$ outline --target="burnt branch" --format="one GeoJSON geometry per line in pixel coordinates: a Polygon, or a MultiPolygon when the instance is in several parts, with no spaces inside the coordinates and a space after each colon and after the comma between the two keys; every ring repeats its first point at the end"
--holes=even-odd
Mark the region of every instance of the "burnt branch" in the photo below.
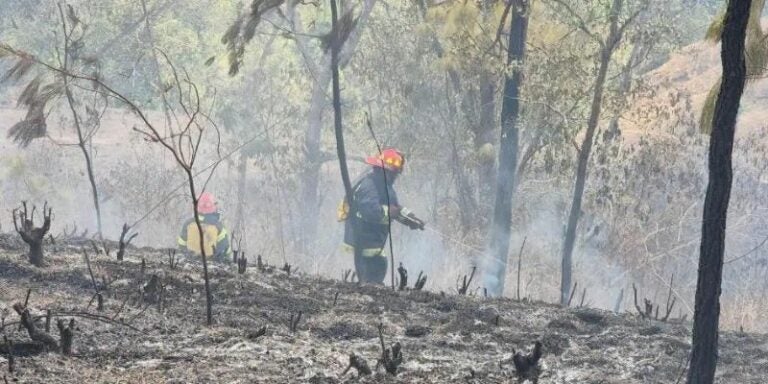
{"type": "Polygon", "coordinates": [[[127,223],[124,223],[121,232],[118,245],[117,260],[121,262],[124,258],[126,249],[130,244],[138,235],[138,233],[134,233],[129,236],[128,235],[131,228],[127,223]]]}
{"type": "Polygon", "coordinates": [[[20,303],[17,303],[12,306],[21,319],[21,324],[28,332],[30,339],[43,345],[47,350],[59,350],[58,342],[49,334],[40,330],[36,327],[34,318],[30,314],[28,309],[20,303]]]}
{"type": "Polygon", "coordinates": [[[173,270],[177,268],[177,264],[178,262],[176,253],[176,249],[168,249],[167,251],[167,255],[169,267],[170,270],[173,270]]]}
{"type": "MultiPolygon", "coordinates": [[[[9,373],[13,373],[15,370],[15,359],[13,353],[13,347],[14,349],[13,342],[5,335],[3,335],[4,341],[6,346],[6,350],[7,354],[6,355],[8,370],[9,373]]],[[[7,383],[7,379],[5,382],[7,383]]]]}
{"type": "Polygon", "coordinates": [[[419,291],[423,289],[427,281],[427,275],[423,275],[423,271],[420,271],[419,275],[418,275],[415,283],[414,284],[414,290],[415,290],[419,291]]]}
{"type": "Polygon", "coordinates": [[[397,371],[403,360],[401,343],[397,342],[390,348],[386,348],[386,347],[383,335],[383,325],[381,322],[378,327],[380,344],[382,351],[382,355],[377,363],[377,367],[382,366],[385,368],[386,372],[394,376],[397,376],[397,371]]]}
{"type": "Polygon", "coordinates": [[[461,286],[457,289],[459,295],[466,295],[470,286],[476,271],[476,267],[474,265],[470,274],[468,278],[466,274],[465,276],[464,274],[461,286]]]}
{"type": "Polygon", "coordinates": [[[570,295],[566,306],[569,307],[570,307],[576,291],[577,291],[578,283],[579,282],[575,282],[573,287],[570,293],[570,295]]]}

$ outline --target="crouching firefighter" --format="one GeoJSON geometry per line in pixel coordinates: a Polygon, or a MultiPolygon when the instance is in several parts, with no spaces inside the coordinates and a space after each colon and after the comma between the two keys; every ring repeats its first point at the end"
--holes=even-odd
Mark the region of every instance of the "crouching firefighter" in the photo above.
{"type": "Polygon", "coordinates": [[[425,223],[407,209],[399,205],[398,197],[392,186],[403,169],[405,161],[404,156],[395,149],[385,149],[379,156],[369,157],[365,163],[373,166],[354,183],[350,202],[344,199],[339,208],[339,221],[345,221],[345,229],[344,242],[347,249],[353,251],[356,273],[360,282],[366,283],[383,284],[387,268],[387,260],[384,254],[384,247],[389,235],[391,220],[397,221],[413,229],[424,229],[425,223]]]}
{"type": "MultiPolygon", "coordinates": [[[[220,217],[214,196],[210,193],[204,191],[201,195],[198,201],[197,208],[202,229],[203,239],[203,243],[206,257],[211,257],[218,262],[228,262],[232,259],[231,254],[232,254],[230,236],[227,230],[222,223],[220,217]]],[[[200,257],[201,253],[200,231],[198,229],[195,219],[193,218],[186,221],[183,225],[177,242],[180,249],[189,256],[195,256],[200,257]]]]}

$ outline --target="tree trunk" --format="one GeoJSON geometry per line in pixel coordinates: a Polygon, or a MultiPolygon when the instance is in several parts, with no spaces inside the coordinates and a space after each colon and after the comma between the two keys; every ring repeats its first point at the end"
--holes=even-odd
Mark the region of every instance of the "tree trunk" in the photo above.
{"type": "Polygon", "coordinates": [[[244,212],[245,208],[247,172],[247,167],[248,157],[241,152],[239,162],[237,169],[238,174],[236,207],[235,230],[239,235],[241,239],[247,239],[244,235],[245,222],[244,218],[246,214],[244,212]]]}
{"type": "Polygon", "coordinates": [[[583,194],[587,177],[587,169],[595,134],[600,118],[604,88],[607,72],[615,46],[619,39],[618,19],[624,0],[613,0],[611,11],[610,31],[608,37],[601,45],[600,64],[595,84],[590,114],[587,128],[583,142],[579,152],[574,192],[566,230],[562,252],[561,291],[560,303],[564,305],[568,302],[572,283],[572,255],[575,243],[577,226],[580,217],[583,194]]]}
{"type": "Polygon", "coordinates": [[[697,288],[696,293],[691,362],[687,382],[691,384],[710,384],[714,382],[717,360],[721,284],[726,230],[726,221],[732,181],[732,152],[737,114],[745,84],[746,70],[744,54],[746,29],[752,0],[729,0],[721,41],[721,56],[723,71],[721,86],[715,107],[710,140],[709,163],[709,181],[704,206],[697,288]]]}
{"type": "MultiPolygon", "coordinates": [[[[488,76],[484,76],[481,85],[480,96],[481,108],[479,125],[475,134],[475,149],[478,162],[477,173],[478,171],[479,196],[478,203],[482,217],[486,217],[491,207],[494,195],[495,164],[491,149],[493,149],[494,137],[495,91],[495,84],[488,76]]],[[[487,220],[482,220],[481,225],[487,225],[487,220]]]]}
{"type": "MultiPolygon", "coordinates": [[[[64,89],[69,108],[72,114],[74,126],[75,126],[78,139],[78,146],[82,151],[86,164],[86,169],[91,189],[97,224],[97,232],[100,239],[102,238],[102,223],[99,202],[98,190],[96,185],[89,145],[91,141],[91,135],[84,132],[82,127],[81,120],[75,108],[76,103],[68,85],[69,76],[63,76],[64,89]]],[[[59,8],[64,36],[64,52],[63,69],[65,72],[69,70],[70,46],[69,34],[61,5],[59,3],[59,8]]]]}
{"type": "Polygon", "coordinates": [[[326,104],[326,97],[325,92],[331,79],[330,66],[322,66],[320,73],[316,73],[316,78],[313,87],[308,116],[309,125],[304,138],[304,156],[305,162],[302,177],[301,191],[302,205],[302,213],[301,217],[302,223],[300,230],[302,247],[305,252],[312,249],[312,243],[316,238],[319,203],[318,190],[321,165],[321,137],[324,111],[326,104]]]}
{"type": "Polygon", "coordinates": [[[43,242],[42,238],[39,240],[35,239],[36,241],[29,243],[29,252],[28,257],[31,264],[37,267],[44,267],[43,242]]]}
{"type": "Polygon", "coordinates": [[[504,93],[501,114],[501,132],[495,206],[493,220],[491,227],[490,250],[492,257],[491,264],[486,272],[486,285],[490,294],[499,296],[503,294],[505,280],[511,228],[512,198],[514,180],[516,176],[518,144],[518,122],[520,107],[519,97],[522,79],[521,67],[524,58],[528,24],[528,18],[527,11],[530,4],[525,0],[510,0],[515,1],[511,11],[509,41],[507,64],[517,64],[511,75],[505,76],[504,93]]]}
{"type": "MultiPolygon", "coordinates": [[[[312,249],[312,244],[316,238],[319,207],[318,191],[321,165],[321,141],[323,113],[327,105],[326,92],[332,77],[330,54],[324,54],[319,61],[319,65],[310,65],[310,69],[313,73],[314,79],[309,111],[307,115],[308,127],[304,140],[304,154],[305,164],[301,179],[301,214],[300,240],[304,253],[312,249]]],[[[344,68],[351,58],[359,42],[361,31],[375,4],[376,0],[364,0],[363,7],[355,27],[345,41],[339,43],[338,66],[344,68]]],[[[306,46],[308,42],[307,37],[297,36],[297,44],[302,54],[307,59],[311,54],[306,46]]],[[[289,10],[289,17],[297,28],[300,24],[300,20],[294,9],[289,10]]],[[[302,34],[302,30],[296,30],[300,35],[302,34]]],[[[350,11],[350,7],[345,7],[346,11],[350,11]]]]}

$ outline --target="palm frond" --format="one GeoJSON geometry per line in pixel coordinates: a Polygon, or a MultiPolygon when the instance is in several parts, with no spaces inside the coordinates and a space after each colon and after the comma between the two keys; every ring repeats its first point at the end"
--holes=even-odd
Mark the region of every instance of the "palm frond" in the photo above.
{"type": "Polygon", "coordinates": [[[721,86],[721,79],[719,79],[717,83],[711,88],[705,100],[699,122],[699,128],[701,133],[709,135],[711,133],[715,109],[716,100],[721,86]]]}

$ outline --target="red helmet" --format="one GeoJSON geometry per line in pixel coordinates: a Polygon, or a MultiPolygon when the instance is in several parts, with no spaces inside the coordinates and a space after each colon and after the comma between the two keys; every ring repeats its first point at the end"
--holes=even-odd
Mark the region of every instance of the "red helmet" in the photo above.
{"type": "Polygon", "coordinates": [[[211,214],[217,211],[216,203],[214,195],[208,192],[203,192],[200,196],[197,206],[198,213],[203,214],[211,214]]]}
{"type": "Polygon", "coordinates": [[[381,168],[398,173],[402,171],[405,163],[405,159],[402,153],[393,148],[389,148],[382,151],[380,155],[368,157],[365,162],[368,164],[378,168],[381,168]]]}

